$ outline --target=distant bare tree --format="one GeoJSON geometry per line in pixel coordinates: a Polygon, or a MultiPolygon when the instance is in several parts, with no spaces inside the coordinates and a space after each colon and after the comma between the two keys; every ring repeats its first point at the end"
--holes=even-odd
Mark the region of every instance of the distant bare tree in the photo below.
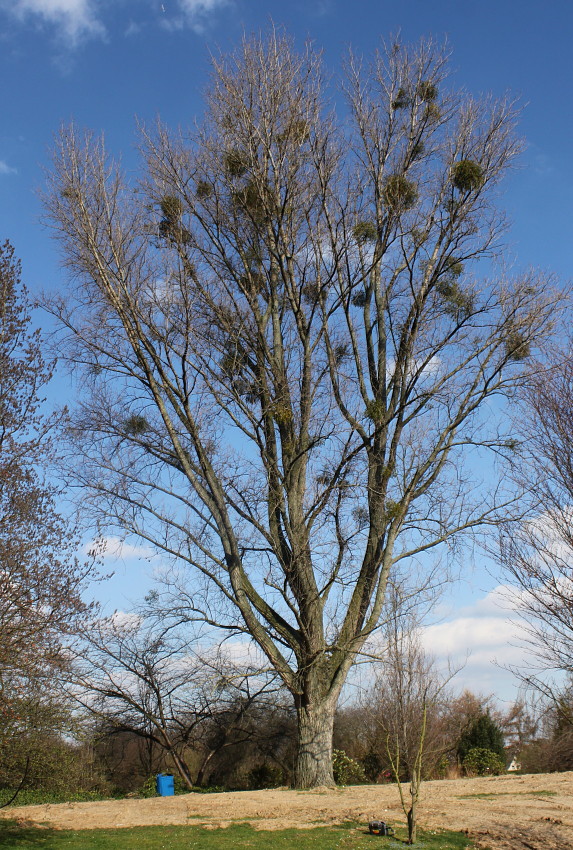
{"type": "Polygon", "coordinates": [[[519,614],[521,627],[526,633],[530,648],[538,661],[519,673],[528,683],[534,685],[552,699],[560,690],[559,684],[555,695],[547,674],[560,671],[573,676],[573,360],[570,347],[565,351],[554,351],[552,356],[532,369],[532,375],[521,393],[520,421],[523,445],[516,462],[520,484],[530,491],[534,504],[534,513],[518,528],[506,529],[501,538],[501,557],[508,574],[519,591],[511,599],[519,614]]]}
{"type": "Polygon", "coordinates": [[[500,181],[521,148],[513,133],[517,112],[512,101],[475,100],[446,88],[447,54],[428,41],[413,50],[393,42],[367,65],[351,56],[346,66],[347,121],[339,122],[327,100],[320,59],[310,46],[299,55],[287,37],[273,31],[267,39],[249,38],[234,53],[215,59],[203,125],[187,132],[143,131],[141,143],[145,167],[140,183],[130,185],[99,139],[64,128],[56,148],[46,208],[74,283],[69,297],[50,304],[64,331],[59,346],[82,376],[83,400],[74,423],[79,481],[86,487],[85,503],[104,524],[147,540],[178,561],[171,606],[222,628],[249,634],[292,694],[298,717],[299,746],[295,783],[300,787],[332,784],[332,727],[337,702],[350,668],[380,620],[388,579],[396,563],[454,540],[463,532],[496,523],[507,510],[507,495],[496,481],[487,493],[471,472],[490,449],[500,461],[512,445],[491,401],[512,391],[555,315],[558,297],[539,274],[477,282],[477,261],[495,254],[505,223],[493,200],[500,181]]]}
{"type": "Polygon", "coordinates": [[[250,665],[234,663],[220,651],[201,656],[190,640],[174,629],[137,615],[117,614],[96,622],[83,632],[70,667],[70,691],[76,700],[106,727],[109,733],[135,735],[169,758],[184,782],[189,788],[202,783],[211,760],[224,749],[255,738],[256,732],[249,720],[249,715],[265,706],[269,710],[279,699],[273,676],[250,665]]]}

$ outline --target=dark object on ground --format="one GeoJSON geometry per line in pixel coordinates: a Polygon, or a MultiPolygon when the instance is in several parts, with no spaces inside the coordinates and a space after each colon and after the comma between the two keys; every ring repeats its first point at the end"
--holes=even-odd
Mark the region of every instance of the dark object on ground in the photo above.
{"type": "Polygon", "coordinates": [[[384,822],[384,821],[374,820],[369,822],[369,830],[370,834],[377,835],[387,835],[391,836],[394,835],[394,829],[384,822]]]}

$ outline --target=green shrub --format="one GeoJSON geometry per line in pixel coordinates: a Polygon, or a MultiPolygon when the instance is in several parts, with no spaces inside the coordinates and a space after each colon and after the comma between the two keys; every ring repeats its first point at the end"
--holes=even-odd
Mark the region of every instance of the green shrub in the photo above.
{"type": "MultiPolygon", "coordinates": [[[[154,774],[149,776],[137,791],[137,796],[145,798],[158,797],[156,785],[156,775],[154,774]]],[[[190,790],[180,776],[174,773],[174,791],[176,795],[190,793],[190,790]]]]}
{"type": "Polygon", "coordinates": [[[347,755],[344,751],[335,749],[333,752],[333,769],[334,779],[337,785],[344,785],[366,783],[366,778],[364,768],[358,762],[347,755]]]}
{"type": "Polygon", "coordinates": [[[496,723],[488,712],[486,712],[475,717],[464,731],[461,736],[458,743],[457,750],[458,757],[463,763],[470,750],[475,748],[484,749],[491,751],[504,758],[504,737],[500,728],[496,723]]]}
{"type": "Polygon", "coordinates": [[[371,750],[360,760],[366,777],[370,782],[376,782],[379,776],[382,774],[385,764],[382,760],[378,752],[371,750]]]}
{"type": "Polygon", "coordinates": [[[477,747],[470,749],[463,762],[463,766],[465,771],[468,776],[498,775],[505,773],[505,761],[501,756],[494,752],[484,748],[477,747]]]}
{"type": "MultiPolygon", "coordinates": [[[[11,806],[38,805],[77,802],[87,802],[100,801],[111,798],[109,794],[104,794],[97,791],[76,791],[28,789],[24,788],[18,794],[11,806]]],[[[0,790],[0,805],[4,805],[13,795],[16,789],[14,788],[4,788],[0,790]]]]}

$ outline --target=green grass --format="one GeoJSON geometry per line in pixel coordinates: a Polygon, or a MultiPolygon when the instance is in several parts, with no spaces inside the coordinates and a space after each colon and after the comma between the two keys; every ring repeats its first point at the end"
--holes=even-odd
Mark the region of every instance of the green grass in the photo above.
{"type": "Polygon", "coordinates": [[[483,799],[493,799],[502,796],[521,796],[548,797],[557,796],[557,792],[550,790],[534,790],[530,791],[489,792],[458,795],[458,799],[474,799],[478,798],[483,799]]]}
{"type": "MultiPolygon", "coordinates": [[[[142,827],[138,828],[79,831],[61,831],[18,825],[14,822],[0,820],[0,850],[23,850],[30,847],[39,850],[129,850],[241,850],[245,848],[252,850],[364,850],[405,848],[406,831],[398,828],[395,839],[369,835],[365,826],[352,824],[303,830],[258,831],[247,825],[236,825],[223,829],[210,830],[195,826],[142,827]]],[[[422,832],[416,846],[422,850],[465,850],[474,846],[464,834],[451,832],[422,832]]]]}

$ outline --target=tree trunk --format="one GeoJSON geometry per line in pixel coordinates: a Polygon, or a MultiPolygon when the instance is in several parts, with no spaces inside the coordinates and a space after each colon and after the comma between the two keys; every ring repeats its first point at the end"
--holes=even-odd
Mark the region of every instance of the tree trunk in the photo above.
{"type": "Polygon", "coordinates": [[[410,809],[407,814],[408,838],[408,844],[411,845],[415,844],[417,836],[417,818],[416,814],[417,802],[412,801],[412,805],[410,809]]]}
{"type": "Polygon", "coordinates": [[[176,752],[172,750],[171,755],[179,775],[187,787],[191,790],[193,789],[193,781],[188,767],[186,763],[176,752]]]}
{"type": "Polygon", "coordinates": [[[295,787],[300,789],[324,786],[331,787],[335,785],[333,776],[332,755],[332,743],[334,716],[337,702],[329,699],[297,706],[298,732],[298,747],[295,770],[295,787]]]}

